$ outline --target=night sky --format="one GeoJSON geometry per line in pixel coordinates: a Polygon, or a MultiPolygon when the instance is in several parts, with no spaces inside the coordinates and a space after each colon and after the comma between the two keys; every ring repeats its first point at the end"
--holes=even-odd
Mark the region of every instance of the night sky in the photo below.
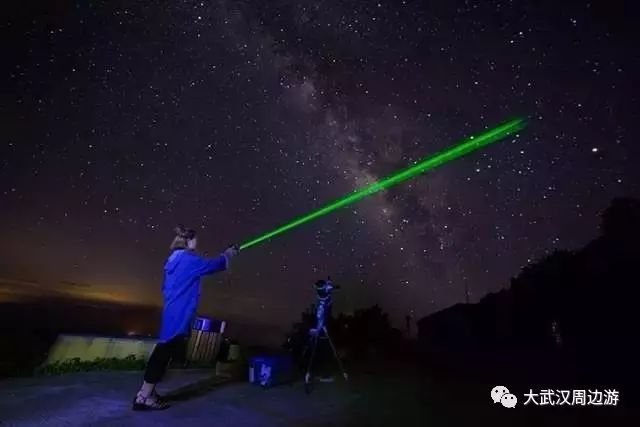
{"type": "Polygon", "coordinates": [[[378,303],[397,320],[412,312],[416,318],[464,300],[467,288],[471,302],[507,286],[522,266],[556,248],[577,248],[598,235],[599,214],[614,196],[639,196],[638,81],[640,61],[634,34],[635,11],[623,9],[624,2],[442,1],[215,1],[67,1],[14,3],[1,20],[3,55],[1,71],[2,140],[0,144],[0,233],[3,238],[0,260],[0,300],[59,294],[159,305],[162,268],[176,223],[198,228],[200,249],[214,256],[231,243],[240,243],[459,141],[514,117],[527,117],[529,126],[518,135],[239,254],[230,271],[204,281],[203,312],[285,328],[313,299],[312,282],[329,274],[344,288],[335,303],[346,311],[378,303]]]}

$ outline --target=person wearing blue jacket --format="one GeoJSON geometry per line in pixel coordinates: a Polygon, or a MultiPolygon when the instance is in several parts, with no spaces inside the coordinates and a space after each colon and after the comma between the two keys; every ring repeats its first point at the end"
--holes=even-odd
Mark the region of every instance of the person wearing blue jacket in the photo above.
{"type": "Polygon", "coordinates": [[[200,293],[200,285],[201,277],[229,269],[230,261],[239,251],[237,246],[228,247],[220,256],[213,258],[204,258],[195,252],[197,241],[195,231],[179,226],[175,229],[176,235],[170,247],[171,253],[164,266],[164,280],[162,288],[163,298],[162,320],[158,342],[148,360],[144,376],[144,381],[133,402],[133,410],[155,410],[166,409],[169,405],[156,393],[155,388],[166,372],[170,360],[183,357],[193,321],[195,320],[200,293]]]}

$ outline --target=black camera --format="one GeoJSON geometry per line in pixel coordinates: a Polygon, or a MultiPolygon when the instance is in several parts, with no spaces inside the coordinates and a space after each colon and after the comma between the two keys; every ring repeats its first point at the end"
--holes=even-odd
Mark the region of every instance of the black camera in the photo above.
{"type": "Polygon", "coordinates": [[[317,298],[321,301],[325,301],[331,298],[332,291],[340,289],[340,286],[333,284],[330,277],[326,278],[328,279],[324,279],[318,280],[315,284],[315,290],[317,298]]]}

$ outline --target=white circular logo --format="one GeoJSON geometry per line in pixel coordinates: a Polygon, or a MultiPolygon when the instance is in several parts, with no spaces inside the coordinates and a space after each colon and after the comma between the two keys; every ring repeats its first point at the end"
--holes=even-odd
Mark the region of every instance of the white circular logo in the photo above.
{"type": "Polygon", "coordinates": [[[513,408],[516,406],[517,402],[517,398],[515,395],[508,393],[502,395],[501,400],[500,400],[503,406],[507,408],[513,408]]]}
{"type": "Polygon", "coordinates": [[[501,401],[502,396],[506,394],[509,394],[509,390],[506,387],[502,386],[495,386],[491,391],[491,397],[494,403],[500,403],[501,401]]]}

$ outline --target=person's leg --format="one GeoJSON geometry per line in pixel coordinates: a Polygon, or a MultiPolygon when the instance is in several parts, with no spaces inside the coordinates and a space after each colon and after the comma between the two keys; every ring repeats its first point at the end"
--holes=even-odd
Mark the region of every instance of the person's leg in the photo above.
{"type": "Polygon", "coordinates": [[[188,336],[180,335],[165,343],[158,343],[154,349],[149,359],[145,372],[143,385],[140,390],[140,394],[144,396],[158,397],[155,387],[164,377],[171,361],[175,361],[181,364],[185,363],[188,336]]]}
{"type": "Polygon", "coordinates": [[[155,347],[148,361],[144,376],[144,381],[138,393],[134,402],[134,409],[163,409],[167,407],[165,403],[159,401],[155,393],[155,386],[161,380],[165,373],[171,357],[172,344],[170,343],[158,343],[155,347]]]}
{"type": "Polygon", "coordinates": [[[166,371],[172,355],[172,341],[165,343],[158,343],[154,349],[148,361],[144,376],[144,381],[154,385],[161,381],[166,371]]]}
{"type": "Polygon", "coordinates": [[[187,361],[186,359],[187,353],[188,340],[188,336],[179,335],[171,341],[170,358],[174,362],[179,366],[184,367],[187,361]]]}

